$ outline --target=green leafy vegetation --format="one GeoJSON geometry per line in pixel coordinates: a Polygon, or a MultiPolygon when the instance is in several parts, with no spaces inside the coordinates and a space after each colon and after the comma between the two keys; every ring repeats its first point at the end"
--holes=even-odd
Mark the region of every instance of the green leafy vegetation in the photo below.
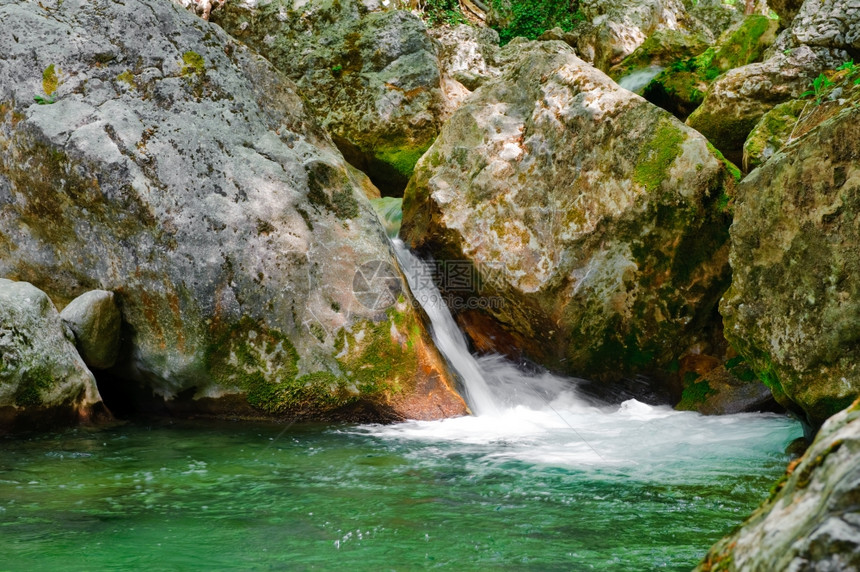
{"type": "Polygon", "coordinates": [[[517,37],[523,37],[533,40],[537,38],[547,30],[557,27],[567,32],[571,31],[577,27],[585,18],[578,5],[578,0],[511,0],[509,6],[505,0],[493,0],[493,6],[498,12],[510,14],[509,23],[504,26],[496,26],[495,29],[499,32],[501,43],[505,44],[517,37]]]}
{"type": "Polygon", "coordinates": [[[445,24],[454,25],[468,23],[461,11],[457,0],[425,0],[423,10],[424,17],[431,26],[436,26],[445,24]]]}
{"type": "Polygon", "coordinates": [[[815,78],[811,84],[812,89],[805,92],[799,97],[804,98],[811,96],[815,96],[815,101],[816,105],[821,105],[825,91],[835,84],[827,77],[822,73],[816,78],[815,78]]]}

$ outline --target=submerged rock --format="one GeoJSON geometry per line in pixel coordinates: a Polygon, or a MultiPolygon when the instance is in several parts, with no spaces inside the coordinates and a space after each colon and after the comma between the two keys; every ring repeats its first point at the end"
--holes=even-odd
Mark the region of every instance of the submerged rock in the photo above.
{"type": "Polygon", "coordinates": [[[445,367],[432,345],[401,278],[385,234],[362,189],[362,181],[310,115],[289,80],[221,30],[166,0],[28,2],[0,2],[0,125],[0,274],[35,283],[61,305],[94,288],[115,292],[128,326],[128,349],[112,372],[117,377],[134,380],[170,403],[184,398],[190,411],[216,410],[221,398],[239,415],[336,416],[362,406],[364,420],[412,415],[432,417],[465,412],[465,405],[448,387],[445,367]],[[243,408],[233,408],[239,394],[243,408]]]}
{"type": "Polygon", "coordinates": [[[34,417],[41,424],[60,423],[87,419],[95,412],[103,411],[101,400],[94,378],[75,349],[73,336],[64,325],[55,307],[46,294],[29,283],[0,279],[0,432],[11,427],[33,426],[34,417]]]}
{"type": "Polygon", "coordinates": [[[860,311],[860,260],[857,256],[860,232],[856,223],[860,209],[860,109],[849,100],[828,118],[780,150],[773,157],[745,178],[738,189],[731,232],[733,280],[721,304],[726,336],[772,390],[778,402],[800,413],[814,427],[853,401],[860,393],[860,331],[856,317],[860,311]]]}
{"type": "Polygon", "coordinates": [[[860,402],[855,402],[853,406],[827,420],[802,458],[791,463],[785,476],[775,487],[772,495],[738,530],[715,545],[696,570],[702,572],[757,570],[821,570],[844,571],[860,569],[860,513],[858,499],[860,492],[860,402]]]}
{"type": "Polygon", "coordinates": [[[74,334],[78,350],[85,363],[91,368],[102,369],[112,367],[116,361],[120,350],[121,315],[112,292],[101,290],[92,290],[76,298],[65,307],[60,315],[63,321],[67,324],[74,334]]]}
{"type": "Polygon", "coordinates": [[[256,3],[231,0],[220,10],[213,13],[213,21],[258,52],[296,83],[309,104],[309,109],[331,136],[348,161],[369,175],[384,194],[400,197],[417,160],[436,138],[446,112],[446,103],[435,46],[420,18],[408,11],[386,9],[382,4],[355,0],[278,0],[256,3]]]}
{"type": "Polygon", "coordinates": [[[519,346],[526,356],[556,371],[608,380],[635,373],[667,374],[673,362],[712,325],[717,300],[728,283],[728,215],[722,210],[734,181],[725,165],[701,136],[663,111],[619,86],[559,42],[513,42],[504,49],[512,61],[500,78],[486,83],[456,112],[418,166],[405,195],[402,235],[413,247],[463,271],[461,277],[448,276],[441,285],[468,331],[484,331],[481,341],[489,351],[519,346]]]}

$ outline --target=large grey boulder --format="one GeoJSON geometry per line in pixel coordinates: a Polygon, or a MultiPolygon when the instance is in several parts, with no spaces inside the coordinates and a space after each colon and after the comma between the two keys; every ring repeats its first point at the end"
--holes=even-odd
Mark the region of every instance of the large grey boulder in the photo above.
{"type": "Polygon", "coordinates": [[[417,160],[434,140],[445,117],[446,101],[435,46],[420,18],[410,11],[386,9],[381,3],[355,0],[269,0],[253,3],[230,0],[223,8],[213,13],[212,20],[265,57],[295,82],[310,104],[309,109],[329,132],[348,161],[368,174],[384,194],[400,196],[417,160]]]}
{"type": "Polygon", "coordinates": [[[129,333],[129,352],[114,374],[137,382],[169,402],[181,395],[199,404],[242,394],[247,414],[325,416],[367,405],[365,418],[444,415],[465,411],[462,401],[447,389],[447,376],[401,280],[385,234],[362,190],[362,182],[306,109],[293,84],[265,61],[222,31],[167,0],[20,2],[0,0],[0,173],[0,275],[33,282],[62,305],[90,289],[110,290],[119,298],[129,333]]]}
{"type": "Polygon", "coordinates": [[[119,354],[122,318],[113,293],[102,290],[93,290],[78,296],[63,309],[60,315],[63,321],[67,324],[74,334],[78,350],[87,365],[92,368],[103,369],[113,366],[119,354]]]}
{"type": "Polygon", "coordinates": [[[606,380],[633,373],[665,374],[689,347],[700,342],[705,353],[710,349],[704,333],[713,322],[716,303],[728,282],[728,216],[722,210],[734,181],[723,162],[710,150],[705,139],[664,111],[619,86],[601,72],[579,59],[565,43],[512,41],[503,51],[512,59],[501,76],[481,86],[450,119],[435,143],[419,163],[404,197],[401,236],[414,247],[440,260],[463,261],[474,267],[476,279],[469,284],[454,280],[442,285],[447,293],[459,300],[457,317],[475,339],[487,340],[487,350],[504,352],[514,347],[553,370],[606,380]]]}
{"type": "Polygon", "coordinates": [[[856,402],[850,408],[835,415],[826,422],[802,458],[792,463],[783,479],[777,484],[771,497],[736,531],[716,544],[696,570],[701,572],[732,571],[832,571],[846,572],[860,570],[860,402],[856,402]]]}
{"type": "Polygon", "coordinates": [[[796,411],[815,427],[860,396],[860,328],[857,317],[860,312],[860,231],[857,224],[860,200],[860,86],[854,86],[854,96],[832,109],[802,135],[785,146],[743,180],[737,192],[731,236],[732,285],[721,303],[726,337],[770,387],[779,403],[796,411]]]}
{"type": "Polygon", "coordinates": [[[54,305],[45,293],[28,283],[0,279],[0,432],[21,421],[18,419],[42,415],[42,422],[63,422],[88,418],[101,401],[94,378],[75,349],[73,336],[64,325],[54,305]]]}

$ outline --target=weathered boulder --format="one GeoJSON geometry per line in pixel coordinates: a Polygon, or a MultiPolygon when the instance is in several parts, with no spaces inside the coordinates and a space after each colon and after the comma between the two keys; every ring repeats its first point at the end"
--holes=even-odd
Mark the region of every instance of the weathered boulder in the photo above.
{"type": "Polygon", "coordinates": [[[348,161],[369,175],[384,194],[400,196],[417,160],[435,139],[445,116],[446,104],[435,46],[420,18],[408,11],[386,9],[378,3],[355,0],[277,0],[255,3],[232,0],[214,14],[212,20],[265,57],[297,84],[311,111],[331,136],[348,161]]]}
{"type": "Polygon", "coordinates": [[[742,162],[743,146],[749,134],[765,113],[778,104],[798,97],[808,89],[811,83],[823,70],[832,69],[832,61],[827,55],[806,46],[802,46],[784,53],[780,53],[764,61],[732,69],[718,78],[709,88],[702,103],[687,119],[687,124],[706,136],[711,143],[736,163],[742,162]]]}
{"type": "MultiPolygon", "coordinates": [[[[697,0],[693,2],[686,2],[689,28],[698,32],[710,35],[712,40],[716,40],[728,29],[742,20],[745,12],[746,2],[731,2],[727,3],[722,0],[697,0]]],[[[754,13],[767,14],[767,3],[761,0],[757,0],[754,13]]]]}
{"type": "Polygon", "coordinates": [[[856,0],[805,0],[799,11],[793,20],[789,32],[794,41],[798,45],[805,45],[835,50],[845,50],[854,55],[860,54],[860,7],[856,0]]]}
{"type": "Polygon", "coordinates": [[[726,337],[771,388],[777,401],[803,415],[815,427],[860,395],[860,333],[857,316],[860,311],[860,260],[857,256],[860,233],[857,222],[860,211],[860,109],[850,99],[832,116],[792,142],[747,176],[738,188],[731,231],[733,280],[721,304],[726,337]]]}
{"type": "Polygon", "coordinates": [[[85,363],[91,368],[102,369],[112,367],[116,362],[119,353],[121,337],[121,314],[112,292],[101,290],[93,290],[78,296],[63,309],[60,315],[63,321],[73,332],[78,350],[85,363]]]}
{"type": "Polygon", "coordinates": [[[365,418],[443,415],[465,411],[461,400],[448,390],[446,374],[404,287],[385,233],[362,191],[362,183],[309,113],[289,80],[221,30],[166,0],[0,2],[0,148],[0,274],[34,283],[62,305],[89,289],[114,291],[128,326],[128,351],[113,373],[140,382],[163,399],[187,398],[191,405],[242,394],[246,414],[336,416],[352,407],[368,407],[365,418]]]}
{"type": "Polygon", "coordinates": [[[791,463],[785,477],[775,486],[773,495],[736,531],[716,544],[696,569],[701,572],[787,570],[846,571],[860,570],[860,461],[860,401],[827,420],[802,458],[791,463]]]}
{"type": "Polygon", "coordinates": [[[727,31],[720,38],[716,45],[691,58],[675,62],[653,79],[643,90],[643,96],[648,100],[674,114],[682,120],[686,119],[702,102],[709,85],[719,76],[729,70],[760,60],[765,51],[775,40],[778,27],[777,21],[762,15],[750,15],[727,31]]]}
{"type": "Polygon", "coordinates": [[[87,368],[75,349],[73,336],[64,326],[56,309],[46,294],[31,284],[0,279],[0,432],[16,425],[20,426],[38,416],[43,423],[75,421],[86,419],[101,406],[101,399],[92,374],[87,368]]]}
{"type": "Polygon", "coordinates": [[[725,166],[700,135],[616,83],[580,59],[564,43],[514,41],[503,50],[514,59],[500,78],[486,83],[449,120],[436,142],[419,163],[405,194],[402,236],[412,246],[462,270],[463,260],[472,270],[442,283],[468,332],[481,331],[490,351],[521,347],[526,356],[557,371],[607,380],[635,372],[663,373],[714,322],[717,300],[728,282],[728,216],[722,210],[733,182],[725,166]]]}
{"type": "Polygon", "coordinates": [[[480,28],[463,24],[455,27],[432,28],[429,32],[439,45],[438,58],[443,75],[458,82],[471,92],[490,79],[497,77],[500,73],[499,36],[495,30],[486,27],[480,28]]]}

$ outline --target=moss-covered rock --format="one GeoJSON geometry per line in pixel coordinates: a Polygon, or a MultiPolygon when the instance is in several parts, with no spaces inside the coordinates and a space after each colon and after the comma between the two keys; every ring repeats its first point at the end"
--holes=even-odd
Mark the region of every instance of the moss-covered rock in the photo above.
{"type": "MultiPolygon", "coordinates": [[[[707,39],[699,34],[694,34],[681,30],[658,30],[646,39],[644,43],[618,64],[610,69],[608,75],[624,86],[623,80],[632,74],[640,71],[658,67],[663,68],[678,61],[685,61],[705,51],[708,47],[707,39]]],[[[638,89],[631,89],[631,91],[638,91],[638,89]]]]}
{"type": "Polygon", "coordinates": [[[778,105],[766,113],[756,125],[744,143],[743,152],[743,166],[745,171],[749,172],[764,163],[784,146],[788,142],[801,114],[809,103],[803,100],[793,100],[778,105]]]}
{"type": "Polygon", "coordinates": [[[400,197],[418,159],[436,137],[447,110],[446,95],[441,83],[441,74],[435,46],[420,18],[412,12],[386,9],[380,4],[371,9],[359,0],[280,0],[252,5],[238,0],[230,0],[223,8],[213,13],[212,19],[229,33],[249,45],[295,82],[309,103],[309,109],[328,132],[348,161],[367,174],[384,194],[400,197]]]}
{"type": "Polygon", "coordinates": [[[744,179],[738,189],[732,232],[732,285],[721,303],[726,337],[770,388],[778,402],[802,414],[813,427],[860,396],[857,313],[860,296],[860,268],[855,251],[860,240],[856,222],[860,208],[860,168],[856,159],[860,154],[860,110],[849,100],[827,119],[793,141],[744,179]]]}
{"type": "Polygon", "coordinates": [[[860,477],[860,401],[828,420],[802,458],[790,464],[784,476],[774,487],[770,498],[740,527],[713,547],[695,571],[703,572],[758,570],[860,570],[860,513],[857,500],[860,477]]]}
{"type": "Polygon", "coordinates": [[[764,15],[750,15],[733,27],[726,31],[716,44],[696,56],[672,63],[667,69],[654,78],[644,89],[643,96],[653,103],[671,112],[684,121],[702,102],[710,84],[719,76],[729,70],[760,60],[764,52],[775,40],[779,22],[764,15]]]}
{"type": "Polygon", "coordinates": [[[771,410],[775,407],[773,396],[769,388],[763,383],[742,357],[735,357],[701,374],[691,371],[687,372],[682,381],[684,385],[681,401],[676,405],[676,409],[696,411],[706,415],[722,415],[756,411],[771,410]]]}
{"type": "Polygon", "coordinates": [[[44,424],[72,422],[89,419],[93,413],[104,410],[94,378],[75,349],[73,335],[64,325],[54,305],[45,293],[28,283],[0,279],[0,434],[12,428],[25,428],[32,418],[41,416],[40,422],[44,424]]]}
{"type": "Polygon", "coordinates": [[[112,291],[122,309],[127,348],[109,374],[156,396],[167,408],[183,400],[186,413],[218,412],[218,403],[244,402],[243,416],[337,416],[344,406],[363,409],[348,419],[379,420],[418,414],[422,402],[427,416],[466,411],[462,401],[447,386],[447,371],[424,332],[381,225],[365,195],[366,178],[350,168],[288,80],[264,60],[215,26],[168,2],[157,0],[66,0],[50,11],[29,3],[0,4],[0,43],[10,46],[0,67],[0,274],[35,283],[61,305],[92,289],[112,291]],[[378,367],[366,367],[357,344],[341,345],[345,332],[373,331],[368,324],[378,325],[390,339],[404,339],[397,375],[378,367]],[[64,73],[52,105],[31,103],[47,61],[64,73]],[[384,310],[396,301],[396,291],[406,296],[396,322],[384,310]],[[367,267],[388,269],[379,280],[365,280],[367,267]],[[136,87],[116,78],[129,71],[136,87]],[[17,35],[20,24],[33,32],[27,36],[17,35]]]}
{"type": "Polygon", "coordinates": [[[729,218],[720,199],[730,194],[734,179],[703,138],[668,114],[627,91],[577,57],[561,42],[517,42],[507,45],[512,61],[500,78],[487,83],[458,110],[418,166],[404,198],[403,238],[438,260],[468,261],[479,277],[468,292],[449,284],[445,292],[463,301],[458,319],[469,324],[470,333],[489,328],[493,334],[480,339],[482,347],[499,351],[519,346],[527,357],[558,371],[608,380],[638,372],[673,377],[671,364],[696,340],[708,338],[717,300],[728,282],[727,247],[729,218]]]}

